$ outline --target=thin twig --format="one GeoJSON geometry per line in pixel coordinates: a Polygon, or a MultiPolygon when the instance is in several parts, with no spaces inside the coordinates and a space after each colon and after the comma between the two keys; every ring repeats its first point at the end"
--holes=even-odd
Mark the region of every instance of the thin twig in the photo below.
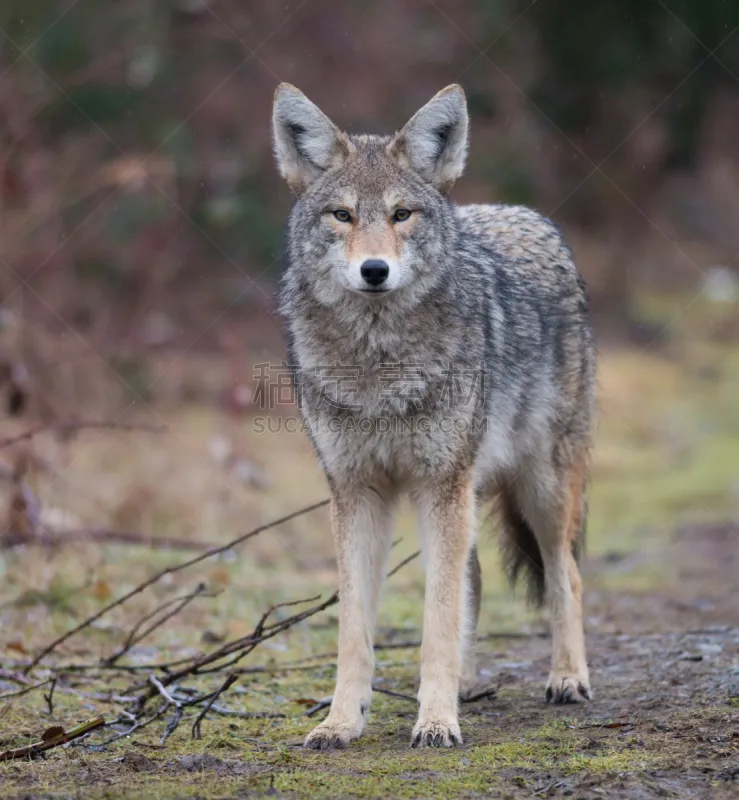
{"type": "Polygon", "coordinates": [[[174,699],[167,691],[165,687],[161,683],[154,675],[149,675],[149,682],[168,703],[176,707],[181,705],[179,701],[174,699]]]}
{"type": "Polygon", "coordinates": [[[401,561],[389,572],[388,572],[386,577],[389,578],[396,574],[396,573],[406,565],[416,559],[420,554],[420,550],[418,550],[413,553],[401,561]]]}
{"type": "MultiPolygon", "coordinates": [[[[204,674],[221,671],[234,665],[253,651],[258,645],[310,617],[337,603],[339,599],[339,594],[336,590],[330,597],[310,608],[270,625],[265,624],[268,617],[275,609],[305,601],[295,601],[274,606],[263,614],[252,633],[238,639],[226,643],[213,652],[194,659],[178,670],[168,673],[162,680],[164,685],[169,685],[187,676],[204,674]],[[223,663],[217,663],[230,656],[230,660],[223,663]]],[[[419,550],[395,566],[387,575],[391,576],[419,555],[419,550]]],[[[134,692],[144,688],[147,684],[138,684],[127,691],[134,692]]],[[[141,698],[144,703],[155,694],[150,690],[141,698]]]]}
{"type": "Polygon", "coordinates": [[[81,737],[105,725],[104,717],[100,716],[77,726],[66,732],[61,729],[51,729],[50,733],[54,730],[62,731],[55,735],[51,735],[37,742],[0,753],[0,761],[6,761],[25,758],[34,758],[43,752],[81,737]]]}
{"type": "MultiPolygon", "coordinates": [[[[167,704],[163,704],[152,716],[147,719],[137,721],[126,731],[118,734],[96,745],[94,749],[100,749],[114,742],[131,735],[136,731],[142,729],[158,719],[166,712],[169,706],[167,704]]],[[[130,713],[125,715],[130,718],[130,713]]]]}
{"type": "Polygon", "coordinates": [[[130,591],[110,603],[97,612],[56,639],[44,648],[23,670],[26,674],[38,664],[57,647],[79,632],[85,629],[113,609],[121,605],[134,596],[142,592],[165,576],[181,571],[216,555],[227,551],[249,539],[267,530],[290,521],[295,518],[327,505],[330,501],[326,499],[294,512],[281,518],[265,524],[239,536],[222,546],[211,549],[191,559],[160,571],[130,591]]]}
{"type": "Polygon", "coordinates": [[[161,549],[202,550],[208,546],[204,542],[182,538],[162,536],[136,531],[119,531],[111,529],[97,528],[58,530],[48,528],[30,537],[20,533],[9,532],[2,538],[2,548],[10,548],[26,545],[51,548],[71,543],[89,541],[103,544],[108,543],[150,547],[161,549]]]}
{"type": "Polygon", "coordinates": [[[172,735],[178,726],[183,714],[184,710],[181,705],[176,705],[175,712],[167,725],[165,731],[160,740],[160,746],[163,746],[168,738],[172,735]]]}
{"type": "Polygon", "coordinates": [[[31,428],[20,434],[0,440],[0,449],[14,445],[21,442],[29,440],[44,432],[66,433],[92,429],[103,430],[140,431],[154,433],[161,433],[167,430],[165,426],[140,423],[126,423],[110,421],[90,421],[86,422],[79,422],[40,424],[31,428]]]}
{"type": "Polygon", "coordinates": [[[313,706],[304,712],[303,716],[310,717],[314,716],[317,713],[326,708],[330,707],[332,700],[332,696],[321,699],[313,706]]]}
{"type": "Polygon", "coordinates": [[[373,686],[372,689],[375,692],[381,693],[395,698],[405,700],[410,702],[417,705],[418,701],[417,698],[413,696],[397,692],[384,688],[376,686],[373,686]]]}
{"type": "Polygon", "coordinates": [[[50,678],[28,686],[22,689],[2,694],[0,694],[0,700],[22,696],[34,690],[47,685],[54,679],[50,678]]]}
{"type": "Polygon", "coordinates": [[[55,676],[52,678],[50,690],[48,694],[44,693],[44,698],[47,704],[49,715],[53,716],[54,711],[53,702],[53,696],[57,681],[57,675],[53,675],[55,676]]]}
{"type": "MultiPolygon", "coordinates": [[[[260,644],[286,630],[301,621],[323,610],[336,603],[338,599],[337,591],[326,600],[302,612],[296,614],[270,626],[264,626],[264,615],[260,620],[256,632],[227,643],[213,652],[190,661],[187,665],[176,671],[168,674],[163,678],[163,684],[168,685],[190,675],[200,675],[224,670],[241,660],[260,644]],[[233,656],[229,661],[213,666],[209,666],[229,656],[233,656]],[[259,625],[263,626],[262,633],[258,631],[259,625]]],[[[154,694],[150,692],[142,698],[144,702],[154,694]]],[[[135,691],[143,687],[132,687],[130,691],[135,691]]]]}
{"type": "Polygon", "coordinates": [[[165,700],[169,706],[173,706],[175,711],[166,728],[164,733],[161,738],[160,745],[163,746],[168,738],[172,735],[178,726],[183,714],[184,710],[182,703],[174,698],[154,675],[149,675],[149,682],[165,700]]]}
{"type": "Polygon", "coordinates": [[[230,709],[213,704],[209,710],[215,713],[223,716],[247,719],[284,719],[288,717],[286,713],[272,712],[247,712],[230,709]]]}
{"type": "Polygon", "coordinates": [[[460,697],[460,702],[466,704],[489,698],[496,698],[498,691],[497,687],[489,687],[473,695],[460,697]]]}
{"type": "Polygon", "coordinates": [[[229,674],[221,686],[213,695],[203,708],[193,724],[191,732],[191,738],[199,740],[202,738],[201,729],[202,722],[216,700],[220,696],[226,691],[238,680],[238,676],[233,674],[229,674]]]}
{"type": "MultiPolygon", "coordinates": [[[[266,673],[271,674],[298,671],[308,671],[335,667],[336,651],[328,651],[292,661],[280,662],[245,667],[235,670],[236,674],[245,675],[266,673]]],[[[187,657],[167,662],[138,664],[117,664],[110,667],[106,664],[73,664],[64,666],[61,672],[91,672],[110,669],[123,672],[149,672],[156,669],[168,670],[191,662],[191,658],[187,657]]],[[[497,639],[531,639],[548,638],[550,634],[540,631],[530,633],[512,632],[493,632],[477,638],[477,642],[484,642],[497,639]]],[[[376,652],[417,648],[421,646],[421,639],[392,642],[379,642],[372,645],[376,652]]],[[[592,632],[590,636],[597,636],[599,632],[592,632]]]]}
{"type": "Polygon", "coordinates": [[[280,665],[279,663],[242,668],[235,671],[238,674],[250,675],[262,673],[271,674],[294,672],[306,672],[320,669],[335,668],[336,666],[335,660],[329,661],[322,661],[312,664],[296,664],[280,665]]]}
{"type": "Polygon", "coordinates": [[[0,679],[8,680],[20,684],[27,687],[31,682],[28,677],[21,673],[13,670],[0,667],[0,679]]]}
{"type": "Polygon", "coordinates": [[[191,601],[200,596],[215,597],[215,593],[206,593],[207,586],[200,582],[194,591],[183,596],[171,599],[161,605],[143,617],[134,625],[121,648],[112,655],[101,661],[101,666],[112,666],[133,647],[170,619],[183,610],[191,601]],[[150,620],[174,604],[175,608],[157,620],[140,633],[141,627],[150,620]]]}

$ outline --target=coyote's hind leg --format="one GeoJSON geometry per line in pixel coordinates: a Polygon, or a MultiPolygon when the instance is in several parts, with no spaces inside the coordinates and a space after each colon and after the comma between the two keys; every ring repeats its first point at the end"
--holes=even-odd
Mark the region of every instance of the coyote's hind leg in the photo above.
{"type": "Polygon", "coordinates": [[[482,583],[481,569],[476,545],[470,551],[467,564],[466,583],[467,601],[468,605],[465,629],[463,633],[462,668],[462,673],[460,681],[460,698],[467,696],[477,688],[478,683],[476,665],[476,645],[479,616],[481,603],[482,583]]]}
{"type": "Polygon", "coordinates": [[[546,597],[551,616],[553,647],[551,671],[546,687],[547,700],[559,703],[571,703],[592,698],[586,659],[582,614],[581,579],[575,555],[583,532],[585,509],[585,457],[565,467],[538,461],[522,473],[512,484],[515,499],[523,517],[534,533],[543,561],[546,597]]]}

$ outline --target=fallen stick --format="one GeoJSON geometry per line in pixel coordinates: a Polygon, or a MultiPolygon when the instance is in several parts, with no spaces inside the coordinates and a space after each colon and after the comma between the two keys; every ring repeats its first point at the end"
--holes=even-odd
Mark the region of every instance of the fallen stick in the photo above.
{"type": "Polygon", "coordinates": [[[0,448],[7,447],[32,439],[42,433],[53,431],[57,433],[75,433],[76,431],[91,430],[126,431],[143,431],[147,433],[163,433],[168,429],[163,425],[150,425],[146,423],[112,422],[100,421],[96,422],[55,422],[36,425],[26,431],[15,436],[9,436],[5,439],[0,439],[0,448]]]}
{"type": "Polygon", "coordinates": [[[23,674],[12,669],[0,668],[0,679],[8,680],[24,686],[28,686],[31,684],[31,680],[23,674]]]}
{"type": "MultiPolygon", "coordinates": [[[[303,620],[338,602],[338,592],[334,592],[327,600],[270,626],[263,627],[264,614],[253,633],[227,643],[211,653],[189,660],[186,666],[174,672],[168,672],[162,676],[162,685],[167,686],[191,675],[199,675],[222,671],[243,658],[264,641],[273,637],[303,620]],[[204,668],[233,654],[232,660],[214,667],[204,668]],[[255,633],[262,624],[262,633],[255,633]]],[[[140,708],[156,693],[150,690],[140,698],[140,708]]],[[[133,693],[147,687],[145,683],[128,688],[128,693],[133,693]]],[[[283,605],[294,605],[303,601],[294,601],[290,603],[280,604],[270,609],[268,613],[283,605]]]]}
{"type": "Polygon", "coordinates": [[[52,716],[54,712],[53,699],[54,692],[58,678],[55,674],[51,682],[50,690],[48,694],[44,693],[44,698],[47,704],[49,715],[52,716]]]}
{"type": "Polygon", "coordinates": [[[289,714],[278,712],[248,712],[240,711],[213,704],[209,710],[215,713],[224,716],[245,719],[286,719],[289,714]]]}
{"type": "Polygon", "coordinates": [[[181,571],[218,554],[222,553],[267,530],[329,504],[329,500],[325,499],[278,519],[260,526],[239,536],[222,546],[211,549],[193,558],[174,566],[165,569],[157,573],[127,593],[121,596],[47,645],[23,670],[26,675],[58,646],[76,634],[85,629],[113,609],[121,605],[134,596],[142,592],[165,576],[181,571]]]}
{"type": "Polygon", "coordinates": [[[497,687],[489,687],[472,695],[460,697],[460,702],[464,704],[476,702],[483,699],[493,698],[497,697],[498,689],[497,687]]]}
{"type": "MultiPolygon", "coordinates": [[[[160,678],[164,687],[181,680],[185,677],[219,672],[233,666],[249,654],[261,643],[326,609],[338,603],[339,595],[338,589],[325,600],[305,610],[267,626],[266,621],[276,609],[309,601],[303,600],[277,604],[263,613],[254,630],[248,635],[226,643],[211,653],[194,658],[178,670],[168,672],[160,678]],[[230,661],[215,664],[230,656],[230,661]]],[[[139,709],[156,694],[148,681],[128,688],[126,693],[133,693],[149,687],[147,692],[140,697],[139,709]]],[[[420,555],[419,550],[399,562],[389,573],[387,577],[393,576],[404,566],[420,555]]],[[[163,670],[167,665],[159,665],[163,670]]]]}
{"type": "Polygon", "coordinates": [[[149,682],[168,703],[176,707],[181,705],[179,701],[175,700],[167,691],[165,687],[161,683],[155,676],[151,675],[149,677],[149,682]]]}
{"type": "MultiPolygon", "coordinates": [[[[158,719],[166,712],[169,706],[165,703],[151,716],[148,719],[136,721],[128,730],[117,734],[93,746],[97,751],[114,742],[132,735],[136,731],[142,729],[158,719]]],[[[127,714],[126,716],[130,719],[133,715],[127,714]]],[[[117,724],[115,722],[111,724],[117,724]]]]}
{"type": "Polygon", "coordinates": [[[320,700],[304,712],[303,716],[311,717],[322,710],[331,706],[332,700],[332,696],[329,696],[320,700]]]}
{"type": "Polygon", "coordinates": [[[191,733],[191,738],[199,740],[202,739],[201,729],[201,725],[205,717],[211,709],[216,700],[234,684],[238,680],[238,676],[233,674],[229,674],[220,688],[213,693],[211,698],[206,703],[206,704],[199,714],[192,726],[191,733]]]}
{"type": "Polygon", "coordinates": [[[14,445],[31,439],[42,433],[47,432],[69,433],[84,430],[105,430],[140,431],[154,433],[161,433],[167,430],[165,426],[140,423],[125,423],[110,421],[90,421],[86,422],[77,422],[42,424],[33,427],[20,434],[0,440],[0,449],[14,445]]]}
{"type": "Polygon", "coordinates": [[[183,704],[178,700],[174,699],[171,695],[155,676],[150,675],[149,680],[151,684],[167,702],[167,707],[173,706],[175,711],[173,716],[167,725],[165,731],[160,740],[160,746],[163,746],[168,738],[172,735],[178,726],[184,712],[183,704]]]}
{"type": "Polygon", "coordinates": [[[22,689],[5,693],[0,695],[0,700],[7,699],[24,695],[36,689],[43,687],[52,682],[53,678],[49,678],[34,684],[29,685],[22,689]]]}
{"type": "MultiPolygon", "coordinates": [[[[246,637],[225,644],[217,650],[200,659],[197,663],[188,668],[184,668],[177,673],[167,676],[168,681],[176,680],[188,674],[204,674],[221,670],[233,666],[254,650],[257,645],[300,622],[338,603],[339,599],[338,589],[326,600],[302,612],[270,625],[265,624],[268,617],[278,608],[309,601],[296,601],[275,605],[263,614],[253,632],[246,637]],[[235,655],[230,661],[208,669],[202,667],[235,653],[235,655]]],[[[420,551],[416,551],[401,561],[386,574],[388,579],[393,576],[401,569],[420,555],[420,551]]]]}
{"type": "Polygon", "coordinates": [[[401,699],[415,704],[419,703],[416,697],[377,686],[372,687],[373,692],[377,692],[394,698],[401,699]]]}
{"type": "Polygon", "coordinates": [[[61,727],[50,728],[42,737],[41,741],[0,753],[0,762],[26,758],[34,758],[43,752],[79,738],[105,725],[105,718],[100,716],[81,724],[65,732],[61,727]]]}
{"type": "Polygon", "coordinates": [[[133,647],[170,619],[183,610],[191,601],[200,596],[209,597],[216,597],[215,593],[206,593],[206,584],[200,583],[193,592],[181,597],[174,598],[164,603],[140,619],[131,630],[124,643],[115,653],[101,661],[102,666],[110,667],[133,647]],[[140,632],[143,625],[158,614],[173,606],[176,607],[169,611],[140,632]]]}
{"type": "Polygon", "coordinates": [[[20,546],[56,547],[70,543],[81,542],[113,543],[144,546],[162,549],[201,550],[208,547],[204,542],[182,538],[161,536],[134,531],[122,531],[100,528],[91,528],[56,531],[46,530],[32,536],[24,534],[9,532],[3,536],[1,543],[3,548],[10,548],[20,546]]]}

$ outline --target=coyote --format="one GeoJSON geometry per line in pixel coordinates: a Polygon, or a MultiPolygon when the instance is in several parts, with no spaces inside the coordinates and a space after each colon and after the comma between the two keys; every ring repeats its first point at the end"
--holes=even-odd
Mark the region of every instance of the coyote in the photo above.
{"type": "Polygon", "coordinates": [[[287,230],[287,265],[280,292],[299,405],[331,490],[331,520],[337,555],[340,591],[337,683],[328,717],[307,736],[305,746],[316,749],[342,747],[361,736],[369,712],[374,664],[373,644],[378,598],[398,495],[407,493],[417,508],[426,579],[418,715],[411,746],[451,746],[462,742],[457,700],[476,685],[474,650],[481,591],[480,567],[475,546],[478,506],[495,499],[502,516],[502,549],[509,578],[527,574],[531,597],[540,604],[548,598],[554,648],[545,697],[560,704],[591,698],[585,651],[577,557],[586,517],[585,488],[594,404],[595,351],[588,319],[586,291],[558,229],[529,208],[501,205],[456,205],[447,194],[464,169],[468,143],[468,118],[463,88],[453,84],[437,94],[394,136],[344,134],[299,89],[284,83],[276,91],[273,113],[273,141],[277,164],[295,196],[287,230]]]}

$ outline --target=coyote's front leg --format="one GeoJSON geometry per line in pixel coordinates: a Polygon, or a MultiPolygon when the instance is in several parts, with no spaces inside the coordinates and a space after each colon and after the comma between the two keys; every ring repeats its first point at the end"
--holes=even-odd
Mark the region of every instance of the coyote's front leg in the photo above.
{"type": "Polygon", "coordinates": [[[326,719],[307,736],[304,746],[315,749],[326,749],[344,746],[361,735],[369,712],[374,661],[373,643],[378,597],[390,539],[391,499],[369,489],[361,492],[335,490],[332,498],[331,517],[336,548],[339,577],[339,636],[337,680],[330,711],[326,719]]]}
{"type": "Polygon", "coordinates": [[[471,471],[466,470],[441,483],[427,486],[416,493],[421,517],[421,531],[426,569],[426,583],[421,662],[421,680],[419,694],[419,717],[412,734],[412,746],[449,746],[463,743],[458,721],[458,695],[462,670],[462,657],[469,615],[468,560],[475,536],[475,503],[471,471]]]}

